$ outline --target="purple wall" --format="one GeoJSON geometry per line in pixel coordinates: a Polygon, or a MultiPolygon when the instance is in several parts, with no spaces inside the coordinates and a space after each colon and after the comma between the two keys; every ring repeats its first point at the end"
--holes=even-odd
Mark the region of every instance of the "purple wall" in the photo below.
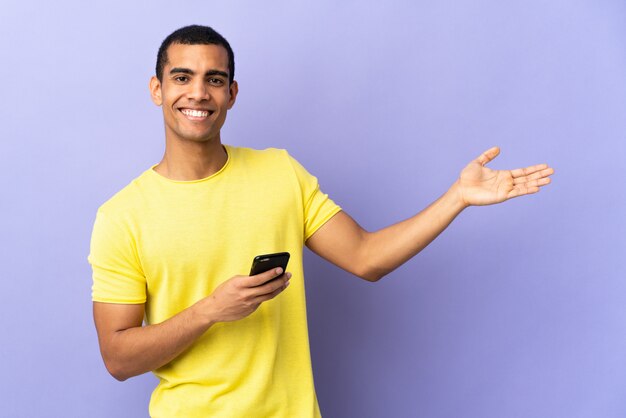
{"type": "Polygon", "coordinates": [[[2,232],[0,296],[0,416],[13,417],[144,417],[154,380],[149,374],[120,384],[107,374],[101,362],[91,316],[90,271],[86,258],[96,207],[160,157],[164,142],[160,110],[150,102],[147,87],[160,41],[172,30],[189,23],[211,24],[228,38],[235,49],[240,95],[223,132],[224,142],[261,148],[285,147],[319,178],[324,189],[367,229],[379,228],[414,214],[442,194],[469,160],[494,144],[503,150],[490,167],[510,169],[547,161],[557,170],[552,184],[536,195],[494,206],[468,209],[426,250],[378,284],[364,283],[309,253],[306,258],[312,353],[319,400],[325,417],[434,417],[439,418],[626,417],[626,174],[626,4],[620,0],[541,1],[339,2],[99,2],[21,2],[8,0],[0,7],[1,66],[0,228],[2,232]]]}

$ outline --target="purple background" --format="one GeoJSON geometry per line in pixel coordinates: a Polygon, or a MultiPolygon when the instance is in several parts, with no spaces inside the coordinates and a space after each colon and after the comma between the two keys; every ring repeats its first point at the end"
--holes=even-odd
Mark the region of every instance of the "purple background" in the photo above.
{"type": "Polygon", "coordinates": [[[493,206],[468,209],[427,249],[376,285],[361,281],[307,252],[306,261],[309,320],[316,388],[325,417],[435,417],[439,418],[626,417],[626,143],[626,2],[615,0],[381,2],[377,1],[255,2],[28,2],[4,0],[0,9],[1,75],[0,228],[2,232],[0,296],[0,415],[8,417],[147,417],[147,403],[156,379],[147,374],[120,384],[108,375],[100,359],[91,313],[91,271],[86,259],[96,207],[163,155],[162,113],[150,101],[147,87],[160,41],[175,28],[192,23],[210,24],[227,37],[235,50],[240,95],[223,131],[223,141],[234,145],[286,148],[320,179],[323,188],[368,230],[380,228],[418,212],[448,189],[466,163],[494,144],[503,150],[490,167],[510,169],[547,161],[556,168],[553,183],[536,195],[493,206]]]}

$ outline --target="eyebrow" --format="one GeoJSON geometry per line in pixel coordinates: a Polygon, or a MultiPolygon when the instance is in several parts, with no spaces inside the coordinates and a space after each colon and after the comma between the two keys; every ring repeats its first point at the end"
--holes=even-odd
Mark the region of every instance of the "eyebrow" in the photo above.
{"type": "MultiPolygon", "coordinates": [[[[169,73],[170,74],[180,73],[184,74],[195,75],[195,72],[192,70],[187,68],[183,68],[175,67],[170,70],[169,73]]],[[[214,76],[216,75],[221,76],[227,78],[229,77],[228,73],[223,71],[213,69],[213,70],[206,71],[205,76],[214,76]]]]}

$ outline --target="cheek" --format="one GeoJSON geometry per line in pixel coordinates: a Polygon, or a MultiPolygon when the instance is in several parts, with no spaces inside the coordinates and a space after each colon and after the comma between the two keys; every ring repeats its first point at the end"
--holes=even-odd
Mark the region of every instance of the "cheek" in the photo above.
{"type": "Polygon", "coordinates": [[[165,89],[161,89],[161,96],[163,104],[170,106],[180,99],[180,98],[184,93],[180,87],[181,86],[169,86],[165,89]]]}

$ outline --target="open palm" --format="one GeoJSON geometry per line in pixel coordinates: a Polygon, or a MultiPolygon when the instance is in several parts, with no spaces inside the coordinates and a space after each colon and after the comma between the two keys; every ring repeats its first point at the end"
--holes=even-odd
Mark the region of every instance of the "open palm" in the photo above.
{"type": "Polygon", "coordinates": [[[486,151],[470,163],[462,170],[458,181],[464,203],[468,205],[488,205],[502,202],[515,197],[538,192],[541,187],[550,183],[550,177],[555,171],[546,164],[541,164],[513,170],[493,170],[484,166],[501,152],[497,146],[486,151]]]}

